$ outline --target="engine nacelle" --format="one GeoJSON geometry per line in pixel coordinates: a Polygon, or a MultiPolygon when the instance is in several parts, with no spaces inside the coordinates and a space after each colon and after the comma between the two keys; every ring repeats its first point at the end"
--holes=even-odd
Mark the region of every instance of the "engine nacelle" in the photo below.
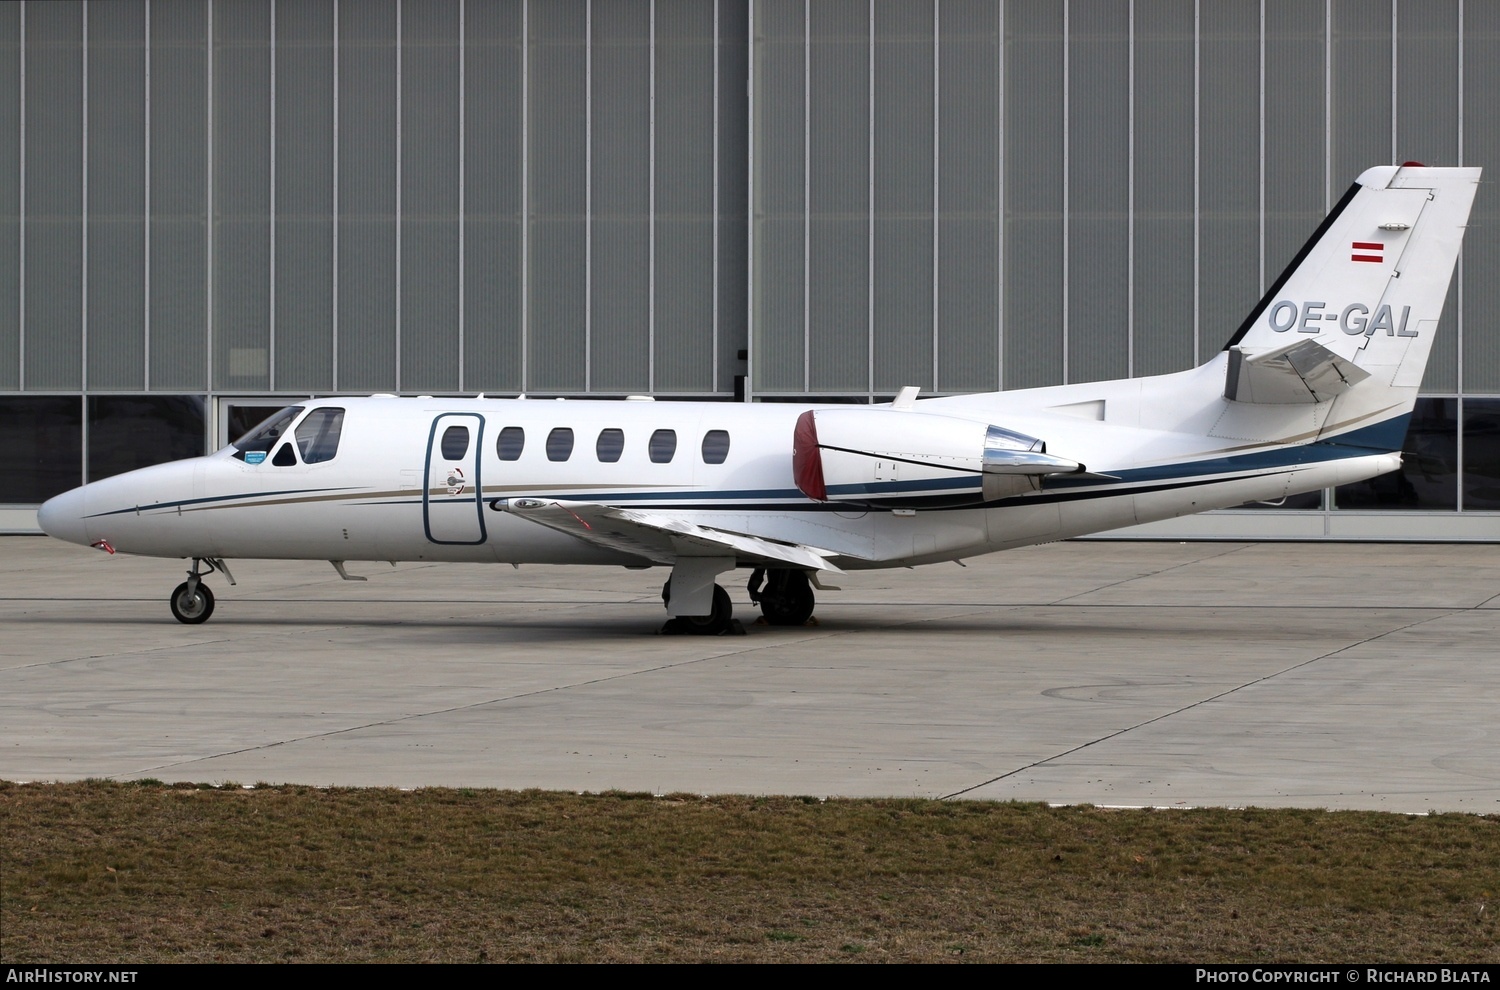
{"type": "Polygon", "coordinates": [[[1047,454],[1044,441],[1005,428],[950,416],[892,409],[812,409],[799,416],[794,433],[793,465],[796,484],[806,496],[821,501],[850,502],[892,507],[971,505],[1039,490],[1043,476],[1078,473],[1086,469],[1077,462],[1047,454]]]}

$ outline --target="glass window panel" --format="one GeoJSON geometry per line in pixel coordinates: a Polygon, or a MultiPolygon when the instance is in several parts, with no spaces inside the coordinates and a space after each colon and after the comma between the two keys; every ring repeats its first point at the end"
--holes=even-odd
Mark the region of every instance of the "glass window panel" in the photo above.
{"type": "Polygon", "coordinates": [[[712,430],[705,434],[702,444],[702,453],[703,461],[708,464],[721,464],[725,462],[730,448],[730,434],[724,430],[712,430]]]}
{"type": "Polygon", "coordinates": [[[467,426],[453,425],[446,428],[441,441],[441,453],[444,458],[450,460],[457,460],[463,458],[468,449],[470,436],[467,426]]]}
{"type": "Polygon", "coordinates": [[[235,456],[250,463],[259,463],[302,411],[304,406],[288,406],[268,417],[252,430],[232,442],[238,452],[235,456]]]}
{"type": "Polygon", "coordinates": [[[231,442],[244,437],[254,428],[284,408],[276,405],[235,404],[228,404],[225,415],[224,434],[231,442]]]}
{"type": "Polygon", "coordinates": [[[302,460],[309,464],[324,462],[333,459],[337,452],[345,410],[343,408],[329,407],[314,410],[297,428],[296,436],[302,460]]]}
{"type": "Polygon", "coordinates": [[[601,431],[596,442],[596,455],[599,461],[606,463],[614,463],[619,461],[624,447],[624,435],[622,430],[615,428],[609,428],[601,431]]]}
{"type": "Polygon", "coordinates": [[[677,442],[675,431],[668,429],[661,429],[654,431],[649,441],[648,448],[650,459],[653,463],[668,463],[673,459],[677,442]]]}
{"type": "Polygon", "coordinates": [[[514,461],[519,459],[523,451],[525,442],[525,436],[523,428],[514,426],[509,426],[502,429],[497,439],[497,453],[501,461],[514,461]]]}
{"type": "Polygon", "coordinates": [[[1463,459],[1463,509],[1468,510],[1500,510],[1500,398],[1475,399],[1466,398],[1464,402],[1463,433],[1464,450],[1463,459]]]}
{"type": "Polygon", "coordinates": [[[135,396],[97,396],[89,398],[88,480],[92,481],[155,464],[199,456],[205,453],[206,427],[205,399],[199,395],[139,395],[135,396]]]}
{"type": "Polygon", "coordinates": [[[81,484],[81,453],[82,435],[81,404],[77,396],[49,396],[45,397],[11,397],[0,399],[0,504],[9,503],[29,504],[38,503],[81,484]]]}
{"type": "Polygon", "coordinates": [[[546,444],[546,450],[549,461],[557,462],[567,461],[571,455],[574,443],[573,431],[569,428],[559,427],[552,430],[549,434],[546,444]]]}
{"type": "Polygon", "coordinates": [[[1453,398],[1422,398],[1417,400],[1403,448],[1402,466],[1399,471],[1366,481],[1342,486],[1335,490],[1335,506],[1340,509],[1419,510],[1456,510],[1458,471],[1457,444],[1457,400],[1453,398]]]}

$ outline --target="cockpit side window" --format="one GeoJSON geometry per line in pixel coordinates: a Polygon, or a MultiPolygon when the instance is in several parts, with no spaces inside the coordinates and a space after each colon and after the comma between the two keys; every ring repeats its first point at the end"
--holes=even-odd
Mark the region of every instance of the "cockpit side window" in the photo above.
{"type": "Polygon", "coordinates": [[[313,410],[297,428],[295,433],[298,447],[303,462],[309,464],[321,463],[333,459],[338,449],[345,409],[337,407],[324,407],[313,410]]]}
{"type": "Polygon", "coordinates": [[[269,417],[239,439],[233,442],[236,452],[233,456],[251,464],[262,463],[272,448],[283,436],[292,423],[305,407],[301,406],[288,406],[269,417]]]}

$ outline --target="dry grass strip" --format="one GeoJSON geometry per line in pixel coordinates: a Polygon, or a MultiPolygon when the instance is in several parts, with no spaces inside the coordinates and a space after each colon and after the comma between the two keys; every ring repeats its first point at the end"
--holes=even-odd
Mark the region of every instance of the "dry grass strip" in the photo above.
{"type": "Polygon", "coordinates": [[[0,962],[317,961],[934,961],[1315,961],[1494,962],[1500,959],[1500,817],[1281,810],[1129,811],[1007,803],[637,795],[430,789],[414,791],[93,782],[0,786],[0,962]]]}

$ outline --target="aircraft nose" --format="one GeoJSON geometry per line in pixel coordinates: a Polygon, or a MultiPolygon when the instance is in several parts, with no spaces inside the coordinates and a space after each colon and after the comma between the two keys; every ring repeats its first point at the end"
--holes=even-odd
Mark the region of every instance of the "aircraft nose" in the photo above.
{"type": "Polygon", "coordinates": [[[39,508],[37,516],[40,527],[51,537],[86,546],[90,544],[84,517],[85,511],[84,488],[79,487],[51,498],[39,508]]]}

